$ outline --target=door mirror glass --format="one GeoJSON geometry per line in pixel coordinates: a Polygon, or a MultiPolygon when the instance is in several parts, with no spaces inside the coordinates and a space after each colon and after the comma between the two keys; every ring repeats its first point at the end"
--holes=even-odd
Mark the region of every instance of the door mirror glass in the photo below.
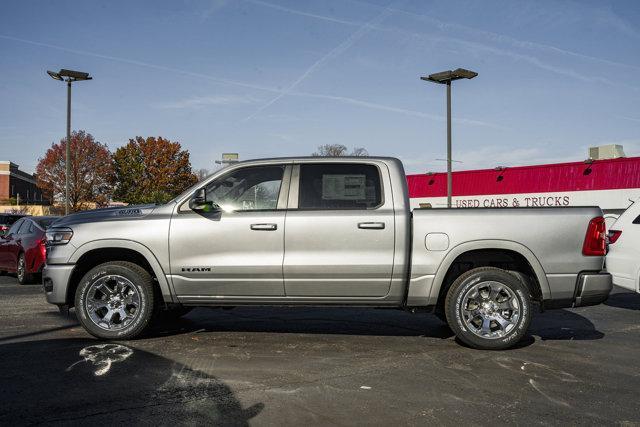
{"type": "Polygon", "coordinates": [[[211,201],[208,201],[207,198],[206,189],[204,187],[197,189],[192,197],[189,202],[189,208],[194,211],[199,212],[213,212],[219,210],[219,206],[218,206],[211,201]]]}

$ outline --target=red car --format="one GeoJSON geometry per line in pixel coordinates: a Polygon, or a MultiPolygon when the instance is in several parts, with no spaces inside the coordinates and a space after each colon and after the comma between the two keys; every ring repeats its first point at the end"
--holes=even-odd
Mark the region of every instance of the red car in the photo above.
{"type": "Polygon", "coordinates": [[[32,283],[37,279],[46,260],[45,235],[46,228],[59,217],[43,216],[38,217],[32,216],[21,218],[14,223],[4,235],[0,236],[0,274],[4,274],[8,272],[16,273],[19,283],[22,284],[32,283]]]}

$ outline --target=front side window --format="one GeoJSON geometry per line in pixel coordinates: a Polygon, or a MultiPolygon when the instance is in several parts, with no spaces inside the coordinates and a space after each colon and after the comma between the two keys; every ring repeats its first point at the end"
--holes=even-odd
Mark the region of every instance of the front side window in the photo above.
{"type": "Polygon", "coordinates": [[[363,164],[326,164],[301,164],[300,169],[300,182],[298,208],[303,209],[324,209],[328,210],[345,209],[372,209],[382,204],[382,195],[379,171],[376,166],[363,164]]]}
{"type": "Polygon", "coordinates": [[[219,205],[223,211],[276,210],[285,166],[259,166],[240,169],[213,181],[206,187],[207,200],[219,205]]]}

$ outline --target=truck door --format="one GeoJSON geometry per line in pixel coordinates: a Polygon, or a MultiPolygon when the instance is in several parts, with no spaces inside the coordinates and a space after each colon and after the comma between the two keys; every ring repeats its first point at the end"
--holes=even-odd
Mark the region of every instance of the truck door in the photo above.
{"type": "Polygon", "coordinates": [[[286,222],[284,268],[285,290],[287,296],[320,297],[381,297],[388,294],[392,277],[395,236],[393,201],[386,168],[373,163],[311,163],[294,164],[286,222]]]}
{"type": "Polygon", "coordinates": [[[188,200],[178,207],[171,220],[169,239],[170,267],[174,289],[180,300],[204,301],[208,298],[223,296],[284,296],[282,267],[284,251],[284,221],[291,166],[282,165],[262,166],[248,166],[236,168],[207,184],[205,197],[221,208],[208,212],[195,212],[188,208],[188,200]]]}

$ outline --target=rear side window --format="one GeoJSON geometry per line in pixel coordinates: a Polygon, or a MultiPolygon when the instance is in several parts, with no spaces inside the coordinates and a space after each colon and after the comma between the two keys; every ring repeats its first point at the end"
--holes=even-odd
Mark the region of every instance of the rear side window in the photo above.
{"type": "Polygon", "coordinates": [[[30,220],[26,219],[24,219],[20,228],[17,232],[19,234],[29,234],[31,230],[32,224],[32,223],[30,220]]]}
{"type": "MultiPolygon", "coordinates": [[[[29,225],[30,225],[27,232],[30,234],[37,232],[39,229],[38,225],[35,221],[31,220],[29,220],[29,225]]],[[[20,231],[23,232],[23,230],[20,231]]]]}
{"type": "Polygon", "coordinates": [[[325,164],[301,164],[300,169],[300,183],[298,208],[303,209],[344,210],[351,209],[373,209],[382,204],[381,180],[378,168],[374,165],[339,163],[333,164],[327,163],[325,164]]]}
{"type": "Polygon", "coordinates": [[[10,234],[17,234],[18,232],[18,231],[24,223],[24,220],[20,220],[15,222],[14,222],[10,229],[8,230],[7,235],[10,234]]]}

